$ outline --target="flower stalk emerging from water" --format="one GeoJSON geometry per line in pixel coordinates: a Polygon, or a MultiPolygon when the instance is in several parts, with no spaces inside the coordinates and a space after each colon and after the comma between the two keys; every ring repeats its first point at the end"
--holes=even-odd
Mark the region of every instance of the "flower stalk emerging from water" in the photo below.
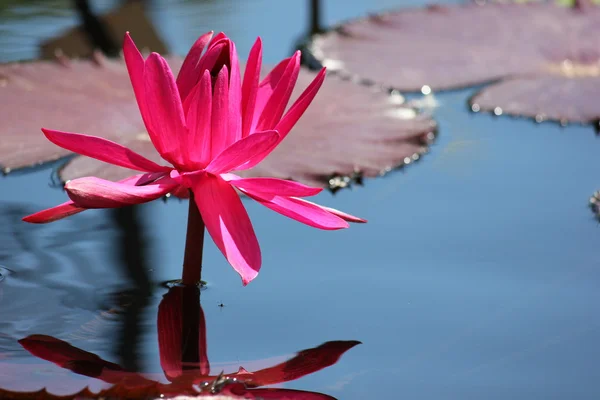
{"type": "Polygon", "coordinates": [[[204,235],[205,225],[201,215],[194,201],[194,195],[190,192],[190,197],[188,215],[188,221],[185,248],[182,277],[182,284],[187,285],[200,285],[201,277],[203,253],[204,235]]]}
{"type": "Polygon", "coordinates": [[[113,182],[93,177],[75,179],[64,185],[71,201],[26,217],[25,221],[39,223],[54,221],[90,208],[113,208],[149,202],[168,194],[190,198],[190,210],[183,277],[184,283],[191,284],[200,281],[201,248],[204,226],[229,263],[241,277],[244,286],[256,277],[261,266],[261,252],[250,220],[236,189],[270,209],[310,226],[327,230],[347,228],[349,222],[366,222],[361,219],[334,209],[323,207],[303,199],[323,190],[292,181],[273,178],[244,178],[233,173],[250,169],[267,157],[291,130],[315,97],[325,78],[325,69],[321,70],[312,82],[291,106],[287,107],[300,70],[300,51],[281,62],[261,81],[262,46],[260,37],[251,49],[242,80],[235,44],[221,32],[215,36],[210,32],[197,39],[186,57],[176,79],[164,58],[154,52],[144,59],[129,35],[125,35],[123,53],[137,102],[150,139],[162,159],[168,162],[169,166],[158,164],[114,142],[98,137],[46,129],[41,129],[50,141],[68,150],[119,166],[143,172],[119,182],[113,182]]]}

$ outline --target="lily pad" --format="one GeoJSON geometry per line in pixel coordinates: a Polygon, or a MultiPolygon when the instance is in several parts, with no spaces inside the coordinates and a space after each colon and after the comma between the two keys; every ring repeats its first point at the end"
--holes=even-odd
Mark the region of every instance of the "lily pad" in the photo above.
{"type": "Polygon", "coordinates": [[[546,119],[587,123],[595,121],[600,117],[600,102],[596,100],[600,87],[600,40],[597,31],[600,24],[600,8],[580,0],[574,7],[566,7],[550,2],[503,3],[495,2],[407,9],[396,11],[348,22],[324,34],[315,36],[310,47],[315,60],[341,74],[403,91],[419,91],[424,92],[461,88],[484,83],[492,83],[470,99],[473,111],[487,110],[496,113],[535,117],[539,121],[546,119]]]}
{"type": "MultiPolygon", "coordinates": [[[[140,116],[124,63],[106,59],[97,55],[93,61],[71,61],[63,59],[59,62],[43,62],[0,65],[0,101],[7,106],[0,109],[0,164],[6,171],[60,158],[70,154],[46,140],[39,128],[44,127],[101,136],[122,144],[154,161],[158,161],[158,155],[149,139],[140,116]]],[[[437,124],[429,117],[399,103],[398,98],[381,91],[375,91],[329,76],[314,102],[285,141],[258,167],[248,173],[252,176],[272,176],[293,179],[314,185],[336,187],[347,185],[349,176],[373,176],[417,159],[427,150],[428,143],[434,138],[437,124]]],[[[112,166],[84,157],[76,157],[61,170],[60,175],[65,180],[91,175],[116,181],[132,173],[128,170],[112,166]]],[[[292,102],[313,78],[313,73],[302,69],[292,102]]],[[[181,58],[171,57],[168,62],[176,72],[181,64],[181,58]]]]}
{"type": "Polygon", "coordinates": [[[97,53],[92,61],[70,61],[65,58],[49,61],[4,64],[0,66],[0,103],[4,105],[0,109],[0,165],[5,173],[15,169],[58,159],[71,153],[47,141],[39,129],[44,126],[59,125],[68,131],[92,133],[119,142],[138,135],[147,135],[134,98],[123,63],[112,62],[97,53]]]}

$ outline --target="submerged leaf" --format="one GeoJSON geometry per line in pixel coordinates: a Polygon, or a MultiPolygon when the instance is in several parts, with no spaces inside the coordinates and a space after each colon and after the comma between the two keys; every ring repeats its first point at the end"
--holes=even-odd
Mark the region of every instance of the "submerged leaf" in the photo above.
{"type": "Polygon", "coordinates": [[[501,80],[488,86],[471,100],[473,111],[488,110],[500,114],[504,113],[556,120],[589,122],[600,118],[600,104],[597,100],[600,77],[600,40],[597,32],[600,26],[600,8],[581,0],[575,7],[565,7],[552,3],[495,3],[436,6],[417,9],[406,9],[349,22],[334,30],[314,38],[311,48],[314,57],[322,64],[345,75],[357,76],[384,86],[406,91],[423,91],[453,89],[501,80]]]}
{"type": "MultiPolygon", "coordinates": [[[[0,165],[7,171],[63,157],[69,153],[50,143],[39,130],[43,127],[104,137],[125,146],[157,163],[159,158],[146,132],[139,113],[124,63],[97,57],[95,62],[87,61],[38,62],[0,65],[0,101],[8,106],[0,108],[0,165]],[[28,110],[27,118],[23,117],[22,110],[28,110]]],[[[335,188],[347,185],[350,177],[375,176],[390,169],[413,161],[426,151],[427,145],[434,137],[436,126],[431,118],[399,103],[398,96],[391,96],[381,91],[375,92],[350,82],[328,77],[312,104],[290,134],[274,152],[257,167],[246,172],[245,176],[270,176],[294,179],[309,184],[335,188]]],[[[61,172],[61,177],[66,180],[89,175],[115,181],[132,174],[129,170],[108,165],[85,157],[75,157],[61,172]]],[[[302,70],[290,105],[315,76],[312,72],[302,70]]],[[[182,59],[171,57],[169,62],[174,71],[178,71],[182,59]]]]}

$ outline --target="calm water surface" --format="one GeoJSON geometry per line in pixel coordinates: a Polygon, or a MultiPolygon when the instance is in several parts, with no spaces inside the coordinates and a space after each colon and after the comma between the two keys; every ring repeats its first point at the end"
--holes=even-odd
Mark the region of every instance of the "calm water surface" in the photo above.
{"type": "MultiPolygon", "coordinates": [[[[363,344],[349,351],[335,366],[284,385],[291,388],[318,391],[343,399],[390,398],[423,399],[597,399],[600,395],[600,290],[599,226],[587,208],[587,199],[600,185],[596,167],[600,144],[590,127],[537,124],[524,120],[466,113],[465,101],[472,90],[437,95],[440,137],[422,162],[351,190],[318,195],[318,201],[367,218],[370,223],[339,232],[320,232],[287,219],[255,203],[246,201],[264,255],[260,277],[245,288],[211,241],[207,240],[204,275],[210,286],[200,295],[207,322],[208,354],[214,369],[271,366],[270,358],[285,355],[332,340],[361,340],[363,344]]],[[[31,356],[15,341],[33,333],[55,336],[110,361],[160,377],[156,327],[157,306],[165,291],[158,282],[179,277],[188,204],[176,201],[150,203],[139,208],[146,257],[140,268],[152,282],[144,286],[143,273],[123,264],[123,238],[115,212],[90,211],[50,225],[32,226],[19,221],[25,214],[60,203],[67,197],[50,182],[51,168],[0,178],[0,275],[0,387],[25,391],[48,386],[53,392],[66,393],[85,386],[103,387],[97,380],[82,377],[31,356]],[[145,302],[130,293],[136,290],[152,290],[145,302]]],[[[200,32],[225,29],[245,56],[257,34],[263,37],[266,61],[272,63],[288,55],[305,28],[305,1],[253,0],[171,1],[167,7],[151,2],[150,17],[174,53],[184,53],[200,32]]],[[[9,2],[0,9],[0,58],[5,61],[36,57],[38,42],[78,22],[66,1],[9,2]]],[[[329,25],[370,12],[419,2],[325,0],[325,20],[329,25]]]]}

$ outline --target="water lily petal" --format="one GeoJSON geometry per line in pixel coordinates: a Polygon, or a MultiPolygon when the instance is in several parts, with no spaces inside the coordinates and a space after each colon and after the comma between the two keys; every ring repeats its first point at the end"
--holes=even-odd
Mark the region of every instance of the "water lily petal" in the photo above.
{"type": "MultiPolygon", "coordinates": [[[[47,223],[62,219],[86,210],[89,208],[77,206],[73,201],[68,201],[57,206],[43,210],[25,217],[21,220],[31,223],[47,223]]],[[[129,185],[145,185],[153,182],[165,176],[165,172],[161,172],[157,173],[139,174],[131,176],[119,181],[119,183],[129,185]]]]}
{"type": "Polygon", "coordinates": [[[211,155],[213,159],[221,153],[225,149],[233,143],[229,133],[228,119],[229,115],[229,87],[228,78],[229,74],[226,64],[218,73],[213,89],[212,117],[211,136],[211,155]]]}
{"type": "MultiPolygon", "coordinates": [[[[105,382],[115,384],[122,384],[126,383],[128,387],[136,387],[154,384],[154,382],[137,373],[124,370],[121,366],[105,360],[94,354],[73,346],[67,342],[50,336],[38,334],[33,334],[18,341],[21,346],[33,355],[61,367],[80,375],[96,378],[105,382]]],[[[46,394],[45,398],[53,398],[54,396],[46,394]]]]}
{"type": "Polygon", "coordinates": [[[238,169],[248,169],[260,162],[273,148],[279,140],[279,134],[275,131],[266,131],[256,133],[236,142],[224,150],[215,158],[210,163],[206,168],[206,171],[216,174],[226,173],[238,169]]]}
{"type": "Polygon", "coordinates": [[[322,188],[311,187],[294,181],[272,178],[242,178],[238,177],[231,179],[234,174],[225,174],[227,175],[222,177],[236,187],[244,190],[250,193],[254,193],[258,192],[260,194],[286,196],[294,196],[303,197],[316,195],[322,191],[322,188]]]}
{"type": "Polygon", "coordinates": [[[274,128],[281,118],[286,108],[299,75],[300,67],[300,53],[298,50],[290,59],[285,69],[277,80],[274,75],[269,79],[260,83],[258,96],[262,104],[265,100],[266,96],[269,96],[262,110],[256,126],[254,130],[260,131],[274,128]]]}
{"type": "Polygon", "coordinates": [[[220,33],[213,38],[206,52],[199,61],[197,69],[200,73],[206,70],[210,70],[211,74],[216,75],[221,70],[223,66],[229,65],[229,44],[230,40],[225,37],[224,34],[220,33]]]}
{"type": "Polygon", "coordinates": [[[155,183],[150,184],[143,186],[136,186],[117,182],[113,182],[93,177],[86,177],[70,181],[65,185],[65,189],[71,199],[78,206],[88,208],[113,208],[143,203],[151,201],[163,196],[177,188],[179,184],[169,178],[164,178],[155,183]]]}
{"type": "MultiPolygon", "coordinates": [[[[47,335],[39,334],[34,334],[17,341],[25,349],[36,357],[49,361],[61,367],[66,368],[73,367],[77,364],[84,366],[92,367],[96,366],[99,368],[87,368],[93,370],[100,371],[105,368],[116,371],[124,371],[119,365],[103,360],[98,355],[83,350],[73,346],[67,342],[47,335]]],[[[80,375],[93,376],[93,373],[86,373],[84,369],[80,375]]]]}
{"type": "Polygon", "coordinates": [[[213,38],[209,44],[208,48],[210,49],[215,46],[220,42],[224,40],[229,40],[229,39],[225,34],[225,33],[221,31],[216,35],[213,38]]]}
{"type": "Polygon", "coordinates": [[[261,263],[261,254],[259,245],[250,220],[239,196],[230,184],[219,177],[207,175],[195,181],[192,187],[195,201],[204,220],[207,229],[217,246],[242,279],[243,285],[246,285],[256,277],[260,269],[261,263]]]}
{"type": "Polygon", "coordinates": [[[324,343],[316,347],[300,351],[293,357],[281,363],[271,367],[252,372],[247,376],[241,375],[235,376],[249,387],[272,385],[295,380],[323,369],[335,364],[345,352],[362,343],[358,341],[350,340],[352,341],[332,341],[324,343]]]}
{"type": "Polygon", "coordinates": [[[259,36],[250,51],[246,65],[243,81],[242,90],[242,110],[243,120],[242,137],[245,137],[249,135],[253,119],[260,76],[260,71],[262,63],[262,42],[259,36]]]}
{"type": "Polygon", "coordinates": [[[200,36],[192,46],[184,60],[176,80],[178,90],[182,100],[184,101],[198,82],[198,78],[202,72],[198,68],[199,63],[204,49],[211,39],[213,35],[213,30],[200,36]]]}
{"type": "Polygon", "coordinates": [[[281,214],[297,221],[313,227],[325,230],[334,230],[348,228],[349,224],[343,219],[312,203],[303,201],[294,197],[287,197],[263,194],[256,192],[252,193],[244,190],[241,191],[265,206],[281,214]]]}
{"type": "Polygon", "coordinates": [[[146,61],[144,74],[145,94],[145,100],[148,113],[148,121],[154,134],[162,144],[162,150],[158,149],[162,157],[175,165],[184,166],[189,159],[187,154],[189,136],[186,127],[182,103],[173,74],[165,59],[156,53],[152,53],[146,61]]]}
{"type": "Polygon", "coordinates": [[[276,400],[283,400],[281,399],[290,400],[336,400],[334,397],[324,394],[316,392],[310,392],[301,390],[274,388],[262,388],[258,389],[247,389],[246,392],[254,398],[263,400],[267,400],[271,399],[276,400]]]}
{"type": "Polygon", "coordinates": [[[81,212],[86,210],[86,208],[80,207],[75,205],[72,201],[68,201],[57,206],[40,211],[22,218],[23,221],[31,223],[39,223],[37,224],[53,222],[81,212]]]}
{"type": "Polygon", "coordinates": [[[211,124],[212,102],[212,84],[210,72],[205,70],[200,81],[192,91],[184,103],[184,108],[186,111],[186,122],[190,137],[189,159],[191,164],[195,164],[201,169],[211,161],[211,124]]]}
{"type": "Polygon", "coordinates": [[[326,74],[326,68],[322,68],[318,74],[310,84],[293,104],[288,111],[277,124],[275,129],[279,131],[282,138],[279,140],[283,140],[304,113],[315,97],[324,81],[326,74]]]}
{"type": "Polygon", "coordinates": [[[169,170],[170,168],[165,166],[161,166],[146,158],[121,145],[106,139],[94,136],[59,131],[41,128],[44,134],[48,140],[57,145],[73,152],[119,166],[145,172],[156,172],[169,170]]]}
{"type": "Polygon", "coordinates": [[[304,199],[295,199],[299,202],[302,202],[319,207],[349,222],[358,223],[366,223],[367,220],[352,215],[330,207],[326,207],[309,201],[304,199]]]}
{"type": "Polygon", "coordinates": [[[242,97],[241,76],[239,62],[236,47],[233,41],[229,41],[229,56],[230,60],[229,79],[229,91],[228,96],[229,106],[228,123],[229,121],[228,134],[228,142],[226,146],[228,146],[242,138],[242,97]]]}
{"type": "Polygon", "coordinates": [[[160,154],[165,153],[165,148],[160,136],[157,136],[150,125],[146,103],[144,77],[145,65],[145,61],[142,55],[136,46],[128,32],[126,32],[123,44],[123,54],[130,79],[139,109],[147,131],[154,146],[160,154]]]}
{"type": "Polygon", "coordinates": [[[257,89],[254,109],[252,117],[252,121],[249,130],[249,134],[252,134],[256,129],[260,117],[277,84],[281,78],[290,62],[291,58],[287,58],[279,62],[267,75],[259,84],[257,89]]]}

